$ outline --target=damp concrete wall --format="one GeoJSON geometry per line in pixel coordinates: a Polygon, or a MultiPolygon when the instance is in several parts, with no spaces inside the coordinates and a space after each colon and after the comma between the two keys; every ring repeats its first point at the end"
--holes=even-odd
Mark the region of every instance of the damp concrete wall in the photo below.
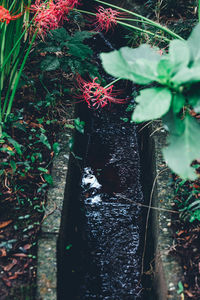
{"type": "MultiPolygon", "coordinates": [[[[60,143],[61,150],[58,156],[54,159],[52,171],[53,185],[49,188],[47,198],[46,208],[45,213],[43,220],[40,234],[38,242],[37,265],[37,281],[36,300],[57,300],[57,287],[58,283],[57,264],[57,246],[59,233],[60,229],[61,219],[65,194],[66,180],[68,172],[70,153],[69,144],[69,140],[72,136],[72,130],[65,127],[65,130],[60,134],[58,142],[60,143]]],[[[71,118],[73,118],[74,113],[72,110],[71,114],[71,118]]]]}
{"type": "Polygon", "coordinates": [[[162,126],[161,121],[154,121],[154,123],[149,126],[143,134],[142,139],[143,164],[147,164],[143,171],[146,172],[144,178],[146,185],[146,195],[149,199],[149,206],[154,207],[149,210],[148,228],[150,237],[147,241],[147,251],[152,251],[151,257],[151,261],[149,261],[149,269],[150,271],[153,264],[154,269],[151,273],[154,279],[153,280],[154,289],[158,300],[165,300],[169,299],[174,300],[182,300],[181,295],[177,294],[178,286],[178,282],[182,280],[183,276],[183,271],[178,261],[170,252],[173,247],[173,232],[171,227],[173,214],[173,207],[174,191],[172,185],[172,175],[163,158],[162,149],[165,146],[167,133],[162,126]],[[150,239],[154,241],[151,247],[148,247],[148,243],[150,239]]]}

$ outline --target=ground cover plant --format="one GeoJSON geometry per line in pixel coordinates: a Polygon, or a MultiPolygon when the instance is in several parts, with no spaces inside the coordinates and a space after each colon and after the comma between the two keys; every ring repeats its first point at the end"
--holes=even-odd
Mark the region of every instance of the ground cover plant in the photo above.
{"type": "MultiPolygon", "coordinates": [[[[182,253],[184,247],[198,248],[196,241],[199,235],[198,224],[200,218],[199,181],[192,182],[185,179],[195,180],[199,174],[199,94],[198,90],[200,79],[199,55],[200,27],[196,26],[188,39],[158,22],[164,18],[162,14],[166,9],[162,1],[144,1],[149,11],[155,10],[156,21],[137,12],[132,12],[116,5],[99,0],[93,0],[93,10],[85,10],[82,1],[75,0],[23,1],[19,0],[11,1],[1,0],[0,5],[0,66],[1,70],[0,81],[0,159],[1,195],[0,245],[1,255],[0,259],[1,273],[2,299],[25,299],[26,295],[34,299],[34,281],[36,274],[36,243],[45,208],[45,197],[48,186],[53,184],[50,171],[53,158],[61,151],[55,135],[63,126],[74,127],[83,133],[83,123],[79,120],[68,120],[66,116],[71,104],[71,93],[75,94],[74,102],[85,102],[89,109],[109,109],[109,105],[119,105],[125,101],[115,89],[114,83],[123,78],[144,86],[136,98],[137,104],[132,117],[133,122],[142,122],[162,117],[165,127],[169,132],[168,147],[162,152],[171,169],[180,176],[174,175],[177,187],[176,203],[181,219],[177,221],[177,252],[182,253]],[[143,43],[137,48],[125,48],[101,55],[103,65],[106,71],[116,78],[111,82],[107,82],[102,78],[93,57],[92,48],[85,42],[99,31],[106,33],[116,30],[117,25],[127,29],[127,35],[143,43]],[[188,221],[192,224],[189,228],[188,221]]],[[[181,294],[193,299],[198,299],[199,295],[198,282],[199,278],[198,267],[199,253],[188,249],[188,253],[195,253],[192,267],[183,262],[189,275],[194,271],[191,280],[180,283],[181,294]]],[[[165,1],[173,13],[178,9],[169,1],[165,1]]],[[[197,3],[191,1],[191,5],[197,13],[197,3]]],[[[180,11],[185,6],[181,0],[180,11]]]]}

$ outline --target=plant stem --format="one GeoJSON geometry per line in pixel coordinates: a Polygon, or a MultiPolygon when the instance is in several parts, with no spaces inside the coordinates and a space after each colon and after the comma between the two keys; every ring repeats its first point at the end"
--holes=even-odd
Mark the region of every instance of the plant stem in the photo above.
{"type": "Polygon", "coordinates": [[[109,87],[117,82],[123,78],[118,78],[116,79],[110,83],[108,84],[104,87],[105,89],[109,87]]]}
{"type": "MultiPolygon", "coordinates": [[[[168,42],[169,42],[171,41],[167,38],[157,34],[151,32],[140,28],[127,23],[121,22],[121,18],[119,19],[117,19],[117,23],[122,25],[133,29],[139,31],[153,36],[159,38],[168,42]]],[[[74,9],[74,10],[82,13],[89,14],[95,16],[96,16],[96,14],[91,12],[86,11],[78,9],[74,9]]],[[[150,22],[146,21],[142,22],[145,23],[143,22],[150,24],[148,25],[153,25],[150,22]]],[[[140,22],[141,22],[141,20],[137,20],[140,22]]]]}
{"type": "Polygon", "coordinates": [[[163,26],[158,23],[151,20],[139,14],[129,11],[128,10],[117,6],[110,3],[107,3],[103,1],[99,0],[94,0],[97,2],[114,8],[118,9],[134,16],[144,20],[150,23],[155,26],[155,27],[160,29],[172,36],[174,38],[181,39],[179,40],[184,40],[181,36],[175,33],[169,29],[163,26]]]}
{"type": "Polygon", "coordinates": [[[95,16],[96,16],[96,14],[88,11],[78,9],[74,8],[73,9],[73,10],[79,12],[92,15],[95,16]]]}
{"type": "Polygon", "coordinates": [[[122,25],[141,32],[144,33],[146,33],[147,34],[158,38],[164,40],[168,42],[170,42],[170,40],[169,39],[165,37],[151,32],[140,28],[132,25],[130,24],[129,24],[119,21],[116,22],[122,25]]]}
{"type": "Polygon", "coordinates": [[[200,23],[200,0],[198,0],[198,20],[200,23]]]}

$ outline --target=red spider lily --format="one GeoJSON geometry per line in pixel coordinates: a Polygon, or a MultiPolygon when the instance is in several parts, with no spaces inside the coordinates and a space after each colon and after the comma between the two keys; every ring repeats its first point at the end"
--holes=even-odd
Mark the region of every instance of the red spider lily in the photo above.
{"type": "Polygon", "coordinates": [[[57,0],[56,3],[56,9],[55,13],[58,19],[58,23],[61,24],[62,24],[64,20],[68,20],[67,16],[69,13],[74,7],[74,6],[79,4],[79,0],[57,0]]]}
{"type": "Polygon", "coordinates": [[[117,17],[121,15],[121,13],[117,11],[110,8],[108,8],[106,9],[101,6],[98,9],[98,13],[96,13],[96,16],[97,20],[95,24],[97,25],[96,29],[99,31],[104,30],[107,32],[109,29],[113,28],[113,26],[117,25],[117,17]]]}
{"type": "Polygon", "coordinates": [[[46,35],[46,33],[50,30],[51,30],[55,29],[59,27],[58,20],[55,14],[56,9],[56,5],[52,2],[46,3],[40,1],[42,0],[36,0],[35,4],[31,6],[31,10],[33,10],[36,14],[35,19],[35,23],[39,31],[38,31],[41,36],[46,35]]]}
{"type": "Polygon", "coordinates": [[[16,19],[21,17],[22,15],[22,13],[20,13],[16,15],[11,15],[9,11],[10,10],[8,10],[2,6],[0,6],[0,22],[6,22],[6,24],[9,24],[11,20],[16,20],[16,19]]]}
{"type": "Polygon", "coordinates": [[[83,100],[86,101],[87,104],[90,109],[92,105],[92,107],[97,109],[100,107],[104,107],[108,104],[112,102],[112,103],[116,103],[121,104],[125,102],[125,99],[120,99],[114,98],[120,93],[118,92],[113,92],[113,88],[114,86],[112,85],[106,88],[107,87],[103,87],[98,83],[96,82],[98,78],[96,77],[90,82],[85,81],[80,75],[77,80],[78,84],[79,87],[82,93],[83,100]]]}
{"type": "Polygon", "coordinates": [[[79,4],[79,0],[57,0],[53,2],[52,0],[51,0],[47,3],[45,3],[41,0],[36,0],[35,5],[32,5],[31,8],[36,14],[35,21],[35,23],[39,30],[39,34],[43,37],[50,30],[56,29],[62,25],[64,20],[68,20],[67,16],[69,12],[73,9],[75,5],[79,4]]]}

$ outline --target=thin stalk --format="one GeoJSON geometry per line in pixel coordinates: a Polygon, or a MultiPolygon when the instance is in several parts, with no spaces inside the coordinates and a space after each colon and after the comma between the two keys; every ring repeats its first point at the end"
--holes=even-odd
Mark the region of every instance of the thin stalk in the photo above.
{"type": "Polygon", "coordinates": [[[114,8],[125,12],[139,18],[144,20],[147,21],[153,25],[154,25],[154,27],[158,28],[172,36],[174,38],[181,39],[179,40],[184,40],[181,36],[175,33],[169,29],[163,26],[158,23],[151,20],[141,15],[128,10],[117,6],[110,3],[107,3],[103,1],[99,0],[94,0],[97,2],[114,8]]]}
{"type": "MultiPolygon", "coordinates": [[[[122,22],[117,19],[117,23],[122,25],[133,29],[139,31],[153,36],[159,38],[168,42],[169,42],[171,41],[167,38],[151,32],[140,28],[127,23],[122,22]]],[[[96,16],[96,14],[91,12],[86,11],[77,9],[74,9],[74,10],[82,13],[89,14],[95,16],[96,16]]],[[[147,23],[150,25],[153,25],[149,23],[150,22],[144,22],[147,23]]]]}
{"type": "Polygon", "coordinates": [[[117,82],[123,78],[118,78],[116,79],[110,83],[108,84],[104,87],[105,89],[109,87],[117,82]]]}
{"type": "Polygon", "coordinates": [[[79,12],[91,15],[96,16],[96,14],[91,12],[79,9],[73,8],[73,10],[79,12]]]}
{"type": "MultiPolygon", "coordinates": [[[[4,27],[1,33],[1,46],[0,61],[0,66],[2,66],[2,65],[4,62],[4,57],[5,41],[7,26],[5,22],[4,27]]],[[[0,82],[1,80],[0,86],[2,90],[3,88],[4,76],[4,72],[1,67],[0,77],[0,82]]]]}
{"type": "Polygon", "coordinates": [[[200,23],[200,0],[198,0],[198,20],[200,23]]]}
{"type": "Polygon", "coordinates": [[[12,68],[10,71],[9,78],[9,84],[7,89],[6,94],[4,101],[4,103],[2,111],[2,116],[4,116],[9,98],[10,92],[14,85],[14,80],[17,76],[17,68],[19,65],[24,53],[26,48],[26,44],[28,44],[28,42],[27,42],[24,47],[24,48],[20,53],[18,57],[17,57],[13,63],[12,68]]]}
{"type": "Polygon", "coordinates": [[[14,98],[18,85],[20,77],[27,59],[33,44],[37,35],[38,29],[33,36],[28,48],[21,65],[16,79],[15,82],[9,102],[5,117],[5,123],[7,119],[7,118],[11,111],[12,105],[14,98]]]}
{"type": "Polygon", "coordinates": [[[170,39],[169,39],[165,37],[151,32],[140,28],[132,25],[130,24],[125,23],[120,21],[117,21],[117,23],[132,29],[139,31],[143,33],[145,33],[152,36],[156,37],[165,41],[170,42],[170,39]]]}

